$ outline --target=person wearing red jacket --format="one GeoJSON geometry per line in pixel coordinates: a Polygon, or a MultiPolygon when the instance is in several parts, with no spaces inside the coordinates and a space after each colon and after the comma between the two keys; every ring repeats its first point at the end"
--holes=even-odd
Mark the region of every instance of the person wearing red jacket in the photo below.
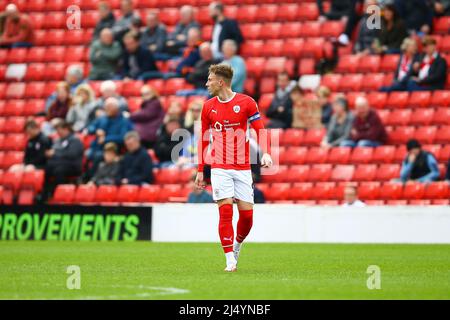
{"type": "Polygon", "coordinates": [[[4,25],[3,32],[0,38],[0,47],[31,47],[33,40],[33,28],[30,20],[28,16],[19,12],[17,6],[14,4],[9,4],[6,8],[4,15],[5,15],[4,25]]]}

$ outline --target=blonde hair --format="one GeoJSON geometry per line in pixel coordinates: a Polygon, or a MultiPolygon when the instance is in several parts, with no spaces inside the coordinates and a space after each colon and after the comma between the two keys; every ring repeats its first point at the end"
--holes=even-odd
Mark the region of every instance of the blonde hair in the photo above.
{"type": "Polygon", "coordinates": [[[224,82],[228,84],[229,85],[231,85],[232,80],[233,76],[233,70],[230,65],[224,64],[214,64],[216,65],[211,65],[209,68],[209,73],[211,73],[219,77],[223,78],[224,82]]]}
{"type": "Polygon", "coordinates": [[[411,38],[405,38],[402,43],[401,46],[401,51],[406,51],[407,47],[413,44],[416,44],[417,43],[415,39],[411,38]]]}
{"type": "Polygon", "coordinates": [[[95,94],[93,90],[90,85],[86,84],[81,84],[76,88],[74,96],[79,96],[80,92],[84,92],[86,93],[88,97],[88,101],[86,102],[90,102],[94,100],[95,98],[95,94]]]}
{"type": "Polygon", "coordinates": [[[192,110],[195,106],[199,106],[201,110],[204,102],[203,99],[199,98],[194,100],[189,104],[189,105],[188,109],[185,115],[184,126],[186,128],[187,128],[191,127],[194,123],[195,120],[193,114],[192,110]]]}

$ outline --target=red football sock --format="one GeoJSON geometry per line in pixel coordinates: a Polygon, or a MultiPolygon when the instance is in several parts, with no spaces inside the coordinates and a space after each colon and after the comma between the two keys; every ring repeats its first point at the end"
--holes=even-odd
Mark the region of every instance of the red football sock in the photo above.
{"type": "Polygon", "coordinates": [[[233,250],[233,246],[234,232],[232,222],[233,212],[233,208],[232,204],[225,204],[219,207],[220,220],[219,218],[219,234],[223,249],[225,253],[232,252],[233,250]]]}
{"type": "Polygon", "coordinates": [[[249,210],[239,210],[239,218],[237,226],[237,231],[236,238],[237,242],[242,243],[245,239],[249,233],[252,227],[253,221],[253,209],[249,210]]]}

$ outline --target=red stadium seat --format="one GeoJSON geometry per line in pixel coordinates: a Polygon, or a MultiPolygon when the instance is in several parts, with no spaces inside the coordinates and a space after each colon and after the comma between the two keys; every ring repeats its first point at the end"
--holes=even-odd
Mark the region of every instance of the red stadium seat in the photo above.
{"type": "Polygon", "coordinates": [[[240,52],[242,56],[246,58],[249,57],[261,56],[265,48],[264,43],[264,41],[260,40],[251,40],[243,43],[240,48],[240,52]]]}
{"type": "Polygon", "coordinates": [[[170,78],[172,79],[168,79],[165,83],[165,86],[163,91],[162,94],[169,95],[177,94],[176,93],[177,91],[187,89],[193,87],[189,84],[187,84],[184,78],[170,78]]]}
{"type": "Polygon", "coordinates": [[[25,118],[21,117],[10,117],[6,119],[6,120],[3,127],[3,131],[6,133],[22,133],[24,129],[25,122],[25,118]]]}
{"type": "Polygon", "coordinates": [[[376,91],[380,89],[383,85],[384,83],[385,75],[382,73],[374,73],[370,74],[366,74],[363,78],[361,88],[361,90],[368,91],[376,91]]]}
{"type": "Polygon", "coordinates": [[[450,90],[444,91],[446,90],[437,90],[432,93],[432,95],[430,103],[430,107],[446,107],[450,105],[450,90]]]}
{"type": "Polygon", "coordinates": [[[320,147],[311,147],[306,154],[305,163],[312,164],[322,164],[327,162],[329,151],[329,149],[320,147]]]}
{"type": "Polygon", "coordinates": [[[299,64],[298,73],[301,75],[315,74],[316,73],[315,68],[316,63],[314,59],[312,58],[304,58],[299,61],[299,64]]]}
{"type": "Polygon", "coordinates": [[[334,168],[331,175],[331,180],[334,181],[350,181],[352,180],[355,169],[356,168],[352,165],[338,165],[334,167],[334,168]]]}
{"type": "Polygon", "coordinates": [[[305,131],[300,129],[286,129],[283,135],[281,140],[280,138],[280,143],[283,145],[300,146],[304,141],[305,131]]]}
{"type": "Polygon", "coordinates": [[[284,57],[268,57],[267,62],[264,67],[263,73],[266,75],[277,75],[282,72],[287,71],[291,76],[294,70],[289,70],[289,61],[284,57]]]}
{"type": "Polygon", "coordinates": [[[258,23],[251,23],[249,24],[245,24],[241,26],[241,31],[243,35],[243,37],[247,40],[259,40],[261,39],[260,34],[262,27],[262,25],[258,23]]]}
{"type": "Polygon", "coordinates": [[[450,29],[450,17],[446,16],[442,16],[434,20],[433,27],[434,32],[438,34],[440,34],[447,35],[450,29]]]}
{"type": "Polygon", "coordinates": [[[3,159],[2,164],[3,169],[7,169],[16,164],[21,164],[23,163],[24,153],[19,151],[8,151],[3,155],[3,159]]]}
{"type": "Polygon", "coordinates": [[[418,206],[427,206],[431,205],[431,200],[427,200],[417,199],[415,200],[409,200],[408,203],[409,205],[418,206]]]}
{"type": "Polygon", "coordinates": [[[379,198],[379,197],[381,186],[380,182],[363,182],[359,185],[358,190],[358,195],[361,200],[375,200],[379,198]]]}
{"type": "Polygon", "coordinates": [[[259,6],[258,11],[256,18],[258,21],[263,22],[270,22],[275,21],[277,17],[278,5],[274,4],[264,4],[259,6]]]}
{"type": "Polygon", "coordinates": [[[285,3],[279,5],[278,8],[276,20],[279,21],[296,21],[298,18],[298,12],[299,8],[297,3],[285,3]]]}
{"type": "Polygon", "coordinates": [[[438,128],[433,126],[430,126],[426,127],[420,127],[416,129],[414,137],[420,142],[424,144],[430,144],[434,143],[436,135],[437,129],[438,128]]]}
{"type": "Polygon", "coordinates": [[[396,163],[401,163],[404,159],[407,153],[406,146],[404,143],[396,148],[393,161],[396,163]]]}
{"type": "Polygon", "coordinates": [[[272,93],[265,93],[267,94],[262,94],[259,99],[258,104],[260,111],[264,112],[269,108],[274,96],[274,94],[272,93]]]}
{"type": "Polygon", "coordinates": [[[310,200],[312,197],[313,184],[311,183],[294,183],[288,192],[288,199],[295,200],[310,200]]]}
{"type": "Polygon", "coordinates": [[[116,186],[108,185],[102,185],[97,188],[97,190],[95,196],[95,202],[102,204],[108,204],[117,202],[117,194],[118,190],[116,186]]]}
{"type": "Polygon", "coordinates": [[[26,48],[13,48],[11,49],[10,50],[8,55],[7,55],[5,63],[9,64],[16,63],[22,63],[26,62],[26,58],[28,51],[28,49],[26,48]]]}
{"type": "Polygon", "coordinates": [[[368,147],[358,147],[354,148],[350,158],[350,163],[357,164],[362,164],[371,163],[372,161],[372,156],[374,152],[374,148],[368,147]]]}
{"type": "Polygon", "coordinates": [[[8,100],[4,106],[2,113],[2,116],[7,116],[5,117],[12,116],[21,116],[23,112],[24,104],[24,100],[8,100]]]}
{"type": "Polygon", "coordinates": [[[72,47],[67,47],[67,49],[65,53],[63,61],[67,63],[69,62],[73,62],[73,63],[77,62],[86,61],[87,60],[87,56],[86,51],[84,46],[70,46],[72,47]]]}
{"type": "Polygon", "coordinates": [[[338,89],[340,85],[342,77],[342,75],[336,74],[327,74],[323,76],[321,80],[321,85],[324,86],[328,87],[332,92],[338,91],[338,89]]]}
{"type": "Polygon", "coordinates": [[[436,159],[438,159],[440,158],[440,154],[442,149],[441,145],[437,145],[429,144],[428,145],[424,145],[422,148],[427,151],[431,153],[435,156],[436,159]]]}
{"type": "MultiPolygon", "coordinates": [[[[287,57],[297,58],[301,56],[303,51],[304,41],[304,39],[300,38],[297,38],[293,39],[288,39],[284,41],[283,52],[283,54],[287,57]]],[[[282,28],[281,33],[283,33],[284,28],[282,28]]]]}
{"type": "Polygon", "coordinates": [[[167,184],[163,186],[162,185],[161,189],[158,194],[158,202],[177,202],[178,199],[181,195],[181,185],[177,184],[167,184]]]}
{"type": "Polygon", "coordinates": [[[341,73],[355,73],[358,69],[360,58],[358,55],[346,55],[339,58],[336,68],[336,72],[341,73]]]}
{"type": "Polygon", "coordinates": [[[376,178],[374,178],[378,181],[389,181],[393,179],[401,177],[400,176],[400,165],[396,164],[381,164],[377,171],[376,178]]]}
{"type": "Polygon", "coordinates": [[[432,122],[435,125],[450,125],[450,108],[438,108],[434,114],[434,116],[432,122]]]}
{"type": "Polygon", "coordinates": [[[339,88],[340,91],[360,91],[363,79],[363,75],[361,74],[352,74],[350,75],[344,75],[341,80],[339,88]]]}
{"type": "Polygon", "coordinates": [[[303,51],[301,52],[301,56],[304,57],[313,57],[316,59],[321,59],[324,53],[325,40],[322,38],[307,38],[304,43],[303,46],[303,51]]]}
{"type": "Polygon", "coordinates": [[[64,11],[67,9],[68,5],[70,2],[66,0],[53,0],[55,1],[47,2],[43,9],[46,11],[64,11]]]}
{"type": "MultiPolygon", "coordinates": [[[[53,29],[51,30],[44,31],[44,35],[40,35],[41,38],[39,42],[42,41],[43,42],[38,44],[41,45],[47,46],[58,45],[63,45],[63,41],[64,43],[68,37],[69,39],[69,35],[72,35],[77,30],[70,30],[72,31],[66,33],[65,30],[59,29],[53,29]]],[[[38,35],[40,31],[40,30],[36,31],[35,36],[39,36],[38,35]]]]}
{"type": "Polygon", "coordinates": [[[36,194],[34,190],[30,189],[23,189],[19,191],[17,203],[19,205],[33,205],[35,196],[36,194]]]}
{"type": "Polygon", "coordinates": [[[264,50],[262,50],[261,55],[267,57],[278,57],[284,55],[282,54],[283,52],[284,40],[278,39],[274,39],[270,40],[266,40],[264,50]]]}
{"type": "Polygon", "coordinates": [[[299,38],[300,36],[301,31],[302,27],[302,23],[298,22],[286,22],[288,23],[283,23],[283,27],[281,28],[280,33],[279,35],[281,39],[294,38],[299,38]]]}
{"type": "Polygon", "coordinates": [[[391,54],[386,54],[388,55],[384,55],[380,64],[380,71],[383,72],[392,72],[396,71],[399,61],[400,57],[399,55],[391,54]]]}
{"type": "Polygon", "coordinates": [[[450,126],[442,126],[437,130],[434,141],[437,143],[449,144],[450,142],[450,126]]]}
{"type": "Polygon", "coordinates": [[[322,24],[321,31],[321,35],[322,37],[331,38],[336,38],[343,33],[344,29],[344,24],[340,21],[334,21],[330,20],[332,21],[327,21],[322,24]]]}
{"type": "Polygon", "coordinates": [[[47,64],[45,69],[44,72],[44,78],[47,80],[59,80],[63,79],[65,75],[65,71],[66,67],[64,63],[51,63],[47,64]]]}
{"type": "Polygon", "coordinates": [[[387,125],[398,126],[405,126],[409,124],[410,124],[411,115],[412,113],[411,109],[395,109],[390,113],[390,117],[387,120],[385,124],[387,125]]]}
{"type": "Polygon", "coordinates": [[[298,15],[298,19],[302,21],[303,21],[307,20],[312,21],[317,19],[319,15],[319,11],[317,5],[314,3],[301,3],[299,4],[298,15]]]}
{"type": "Polygon", "coordinates": [[[65,33],[65,35],[63,39],[63,43],[66,45],[81,45],[85,44],[85,35],[83,32],[83,30],[72,30],[69,32],[65,33]]]}
{"type": "Polygon", "coordinates": [[[138,196],[138,202],[143,203],[148,203],[157,202],[158,200],[158,195],[161,189],[162,188],[158,185],[145,185],[140,188],[138,196]]]}
{"type": "Polygon", "coordinates": [[[408,202],[407,200],[397,200],[393,199],[395,200],[389,200],[385,201],[385,204],[389,206],[405,206],[409,203],[408,202]]]}
{"type": "Polygon", "coordinates": [[[288,167],[285,165],[280,165],[279,167],[278,165],[278,170],[276,174],[266,175],[262,175],[262,181],[266,183],[270,183],[283,182],[287,181],[289,177],[288,171],[288,167]]]}
{"type": "Polygon", "coordinates": [[[34,63],[43,62],[46,54],[46,48],[44,47],[33,47],[31,48],[30,48],[27,55],[26,60],[27,63],[34,62],[34,63]]]}
{"type": "Polygon", "coordinates": [[[13,190],[13,192],[17,192],[21,184],[23,177],[23,172],[19,171],[17,172],[9,171],[8,171],[3,173],[2,181],[2,185],[6,188],[13,190]]]}
{"type": "Polygon", "coordinates": [[[422,126],[427,126],[431,124],[433,120],[434,116],[434,110],[432,109],[417,109],[412,113],[409,124],[411,125],[422,126]]]}
{"type": "Polygon", "coordinates": [[[304,22],[300,31],[299,32],[299,37],[303,37],[301,38],[308,37],[320,37],[321,28],[321,24],[319,22],[315,21],[307,21],[309,22],[304,22]]]}
{"type": "Polygon", "coordinates": [[[25,84],[23,83],[9,83],[6,89],[6,97],[9,99],[22,99],[25,91],[25,84]]]}
{"type": "MultiPolygon", "coordinates": [[[[161,22],[167,25],[172,26],[176,24],[178,22],[179,18],[179,9],[177,8],[163,8],[160,13],[160,16],[161,22]]],[[[233,8],[231,7],[226,8],[227,13],[226,11],[227,16],[231,16],[231,13],[229,9],[233,8]]]]}
{"type": "Polygon", "coordinates": [[[290,182],[304,182],[308,181],[308,179],[310,167],[306,165],[294,165],[290,167],[288,174],[287,181],[290,182]]]}
{"type": "Polygon", "coordinates": [[[409,97],[409,93],[407,92],[391,92],[386,103],[386,106],[390,108],[405,108],[408,102],[409,97]]]}
{"type": "Polygon", "coordinates": [[[440,182],[435,182],[427,184],[425,189],[424,198],[427,199],[449,199],[450,197],[450,188],[448,182],[442,181],[440,182]]]}
{"type": "Polygon", "coordinates": [[[74,200],[75,193],[76,187],[75,185],[58,185],[55,190],[53,197],[54,198],[50,201],[53,203],[60,204],[72,204],[74,200]]]}
{"type": "Polygon", "coordinates": [[[265,77],[261,79],[260,84],[260,93],[263,94],[269,94],[275,92],[276,86],[276,81],[275,77],[265,77]]]}
{"type": "Polygon", "coordinates": [[[44,72],[46,68],[46,64],[42,63],[32,63],[27,66],[26,75],[25,74],[24,80],[29,81],[37,81],[44,80],[45,76],[44,72]]]}
{"type": "Polygon", "coordinates": [[[270,188],[270,192],[268,192],[264,194],[266,201],[273,201],[288,200],[288,197],[290,189],[290,183],[273,183],[270,188]]]}
{"type": "Polygon", "coordinates": [[[117,201],[121,203],[128,203],[137,202],[138,197],[139,193],[139,186],[133,185],[123,185],[119,187],[119,188],[117,196],[117,201]]]}
{"type": "Polygon", "coordinates": [[[236,20],[237,19],[240,23],[251,22],[249,23],[255,22],[258,14],[258,6],[256,5],[248,5],[246,6],[242,6],[237,12],[236,20]]]}
{"type": "Polygon", "coordinates": [[[325,129],[308,129],[304,138],[304,144],[307,145],[316,145],[316,146],[320,145],[321,141],[322,141],[326,131],[325,129]]]}
{"type": "Polygon", "coordinates": [[[317,165],[312,165],[311,168],[309,176],[309,181],[314,182],[322,182],[329,181],[331,174],[332,169],[332,165],[330,164],[315,164],[317,165]]]}
{"type": "Polygon", "coordinates": [[[312,191],[312,195],[313,199],[318,200],[329,200],[333,198],[334,198],[334,190],[336,186],[334,182],[318,182],[320,183],[316,183],[312,191]]]}
{"type": "Polygon", "coordinates": [[[349,161],[352,149],[353,148],[345,147],[333,147],[335,148],[331,148],[330,153],[329,153],[327,162],[329,163],[336,164],[347,164],[349,161]]]}
{"type": "Polygon", "coordinates": [[[97,189],[96,185],[79,185],[75,193],[74,199],[74,203],[81,204],[90,204],[94,203],[96,193],[97,189]]]}
{"type": "Polygon", "coordinates": [[[49,97],[45,95],[45,90],[46,86],[49,86],[44,82],[29,82],[31,83],[27,83],[24,95],[25,98],[33,98],[37,99],[46,98],[49,97]]]}
{"type": "Polygon", "coordinates": [[[3,148],[4,150],[8,150],[19,151],[24,150],[27,143],[27,137],[23,134],[15,133],[13,134],[7,134],[3,143],[3,148]]]}
{"type": "Polygon", "coordinates": [[[354,181],[371,181],[375,180],[375,178],[377,171],[377,166],[374,164],[364,164],[360,165],[357,165],[357,166],[354,173],[353,178],[354,181]]]}
{"type": "Polygon", "coordinates": [[[404,126],[402,127],[398,127],[393,131],[389,134],[390,141],[395,144],[405,144],[408,140],[413,138],[415,135],[414,136],[415,131],[414,127],[408,126],[404,126]]]}
{"type": "Polygon", "coordinates": [[[371,107],[378,109],[380,109],[384,108],[385,105],[388,97],[387,93],[381,92],[369,92],[366,97],[371,107]]]}
{"type": "Polygon", "coordinates": [[[416,92],[412,92],[409,98],[408,105],[411,108],[417,107],[424,108],[428,108],[431,98],[431,92],[429,91],[418,91],[416,92]]]}
{"type": "Polygon", "coordinates": [[[53,12],[45,14],[45,20],[44,18],[42,28],[45,29],[61,29],[66,27],[66,23],[67,19],[65,12],[53,12]]]}
{"type": "Polygon", "coordinates": [[[256,82],[254,78],[247,78],[244,84],[244,92],[249,95],[252,96],[256,95],[255,94],[255,90],[256,82]]]}
{"type": "Polygon", "coordinates": [[[381,57],[377,55],[366,55],[368,56],[364,56],[359,60],[358,71],[359,72],[365,73],[374,72],[379,72],[381,61],[381,57]]]}
{"type": "Polygon", "coordinates": [[[305,147],[288,147],[287,151],[284,154],[280,155],[280,162],[284,164],[298,164],[296,165],[304,164],[305,162],[306,157],[308,149],[305,147]]]}
{"type": "Polygon", "coordinates": [[[425,191],[425,185],[422,183],[418,183],[410,182],[412,183],[408,183],[404,186],[402,198],[404,199],[411,200],[415,200],[422,199],[424,195],[425,191]]]}
{"type": "Polygon", "coordinates": [[[252,57],[254,58],[250,58],[246,59],[246,63],[247,71],[248,75],[251,76],[258,78],[260,77],[266,64],[266,59],[261,57],[252,57]]]}
{"type": "Polygon", "coordinates": [[[44,174],[45,176],[44,170],[34,170],[32,171],[27,171],[23,173],[21,185],[22,188],[31,188],[35,191],[37,192],[41,192],[44,184],[44,174]]]}
{"type": "Polygon", "coordinates": [[[380,199],[389,200],[396,200],[400,199],[402,195],[403,185],[400,183],[394,183],[388,182],[383,184],[380,190],[380,199]]]}
{"type": "Polygon", "coordinates": [[[124,82],[123,84],[121,93],[124,97],[135,96],[140,96],[140,92],[141,88],[143,85],[144,84],[143,81],[135,80],[136,81],[132,81],[124,82]]]}

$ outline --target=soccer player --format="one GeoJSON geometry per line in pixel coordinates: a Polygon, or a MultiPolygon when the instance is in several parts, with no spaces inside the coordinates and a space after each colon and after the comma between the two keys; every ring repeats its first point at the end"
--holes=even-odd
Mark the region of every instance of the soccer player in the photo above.
{"type": "Polygon", "coordinates": [[[226,259],[226,272],[233,272],[237,270],[237,262],[242,243],[249,233],[253,223],[253,184],[249,156],[249,123],[256,133],[263,152],[260,166],[268,168],[272,166],[272,159],[268,152],[270,152],[268,140],[262,142],[263,138],[268,136],[263,133],[264,127],[256,102],[249,96],[231,91],[231,84],[234,70],[229,66],[224,64],[210,65],[208,79],[206,85],[209,92],[213,97],[204,103],[201,116],[201,135],[199,140],[198,153],[199,157],[198,170],[195,183],[198,188],[204,188],[205,184],[203,172],[207,150],[212,136],[211,167],[211,181],[213,192],[213,199],[217,202],[219,210],[219,235],[226,259]],[[232,223],[233,211],[233,199],[236,200],[239,212],[236,237],[235,237],[232,223]]]}

